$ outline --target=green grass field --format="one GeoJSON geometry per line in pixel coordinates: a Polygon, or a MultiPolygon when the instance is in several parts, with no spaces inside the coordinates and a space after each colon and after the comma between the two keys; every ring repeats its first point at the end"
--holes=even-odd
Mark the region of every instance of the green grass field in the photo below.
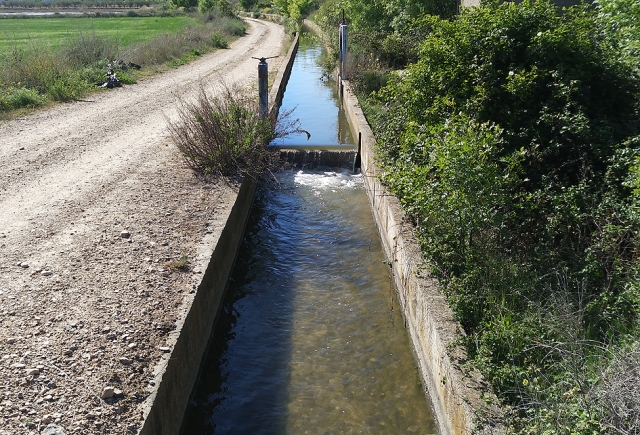
{"type": "Polygon", "coordinates": [[[52,17],[13,19],[0,19],[0,62],[9,57],[15,51],[26,53],[37,50],[54,51],[68,44],[69,41],[76,39],[81,35],[90,35],[94,33],[98,36],[117,42],[118,46],[122,48],[134,43],[144,42],[165,33],[176,33],[188,25],[197,22],[195,18],[184,16],[172,17],[83,17],[79,18],[69,17],[52,17]]]}

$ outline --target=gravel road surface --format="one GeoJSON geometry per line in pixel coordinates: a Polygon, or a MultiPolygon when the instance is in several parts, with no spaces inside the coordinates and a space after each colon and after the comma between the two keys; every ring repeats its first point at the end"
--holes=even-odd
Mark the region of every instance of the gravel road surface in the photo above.
{"type": "MultiPolygon", "coordinates": [[[[135,85],[95,94],[84,101],[61,105],[0,124],[0,434],[40,434],[48,424],[55,424],[66,434],[136,434],[141,425],[143,403],[155,381],[154,367],[171,349],[167,337],[189,305],[202,275],[205,261],[196,259],[201,244],[224,223],[221,218],[234,201],[238,187],[227,183],[205,183],[188,170],[166,134],[166,118],[175,118],[177,100],[197,89],[202,81],[216,90],[222,81],[231,86],[257,85],[257,61],[250,57],[281,55],[284,30],[276,24],[250,20],[251,29],[228,49],[209,54],[197,61],[135,85]]],[[[279,59],[270,60],[270,69],[278,68],[279,59]]]]}

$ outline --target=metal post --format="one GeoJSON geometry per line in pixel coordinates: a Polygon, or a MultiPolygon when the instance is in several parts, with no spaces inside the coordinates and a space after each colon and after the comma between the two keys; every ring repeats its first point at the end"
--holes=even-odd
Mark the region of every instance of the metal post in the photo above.
{"type": "Polygon", "coordinates": [[[340,74],[342,79],[347,79],[347,52],[348,34],[348,30],[347,25],[348,24],[344,23],[340,25],[340,74]]]}
{"type": "Polygon", "coordinates": [[[258,66],[259,90],[260,119],[265,119],[268,115],[268,65],[265,58],[261,57],[258,66]]]}
{"type": "Polygon", "coordinates": [[[358,134],[358,147],[356,155],[354,159],[353,171],[354,175],[356,173],[359,168],[361,171],[361,155],[362,139],[362,135],[360,131],[358,134]]]}

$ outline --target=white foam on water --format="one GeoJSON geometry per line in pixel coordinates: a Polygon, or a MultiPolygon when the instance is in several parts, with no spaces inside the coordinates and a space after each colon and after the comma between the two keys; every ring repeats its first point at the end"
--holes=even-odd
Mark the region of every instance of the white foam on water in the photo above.
{"type": "Polygon", "coordinates": [[[324,190],[351,189],[362,185],[363,181],[361,175],[353,175],[348,169],[333,171],[315,171],[301,170],[296,173],[294,177],[294,182],[296,186],[308,186],[320,190],[324,190]]]}

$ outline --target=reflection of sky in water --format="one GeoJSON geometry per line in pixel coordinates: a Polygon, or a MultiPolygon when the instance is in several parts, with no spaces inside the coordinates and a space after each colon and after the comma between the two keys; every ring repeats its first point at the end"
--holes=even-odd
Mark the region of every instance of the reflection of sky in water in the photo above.
{"type": "Polygon", "coordinates": [[[300,120],[301,128],[312,134],[308,141],[306,134],[297,134],[274,142],[273,145],[321,145],[350,144],[354,143],[344,116],[338,108],[338,97],[336,83],[332,80],[327,79],[322,68],[318,65],[317,60],[323,50],[318,46],[310,46],[304,37],[300,42],[300,46],[293,65],[291,76],[287,85],[281,109],[281,113],[295,108],[291,118],[300,120]]]}

